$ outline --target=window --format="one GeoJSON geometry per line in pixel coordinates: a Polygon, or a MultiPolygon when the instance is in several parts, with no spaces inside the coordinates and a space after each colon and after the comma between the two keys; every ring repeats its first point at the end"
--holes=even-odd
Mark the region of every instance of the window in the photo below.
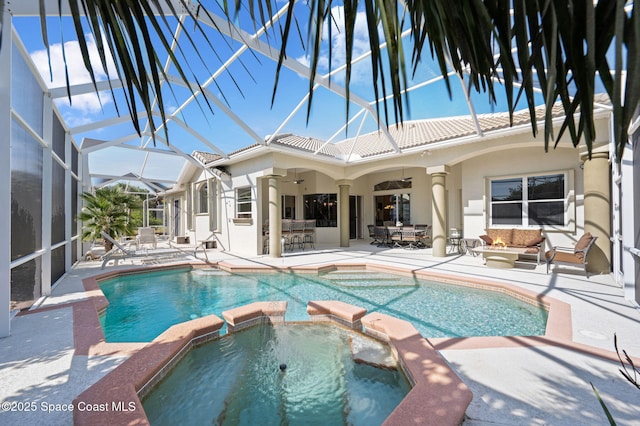
{"type": "Polygon", "coordinates": [[[412,188],[412,183],[409,177],[404,179],[389,181],[382,182],[374,185],[374,191],[382,191],[391,190],[404,189],[408,189],[412,188]]]}
{"type": "Polygon", "coordinates": [[[236,188],[236,218],[252,218],[252,204],[251,187],[245,187],[241,188],[236,188]]]}
{"type": "Polygon", "coordinates": [[[296,197],[291,195],[282,195],[281,200],[282,198],[282,219],[296,219],[296,197]]]}
{"type": "Polygon", "coordinates": [[[337,227],[337,194],[312,194],[304,195],[304,219],[309,220],[316,219],[316,227],[337,227]]]}
{"type": "Polygon", "coordinates": [[[376,226],[382,226],[386,222],[391,221],[395,223],[400,222],[404,224],[411,224],[410,209],[410,194],[404,193],[406,194],[395,194],[375,196],[376,216],[376,226]]]}
{"type": "Polygon", "coordinates": [[[513,178],[491,180],[490,185],[491,214],[490,225],[521,226],[566,226],[565,209],[567,195],[566,176],[563,172],[558,174],[529,176],[513,178]]]}
{"type": "Polygon", "coordinates": [[[197,194],[197,203],[196,212],[199,214],[204,214],[208,213],[209,198],[208,183],[203,183],[199,188],[197,194]]]}
{"type": "Polygon", "coordinates": [[[491,221],[492,225],[523,225],[522,211],[523,203],[522,185],[523,178],[508,179],[496,180],[491,181],[491,221]]]}

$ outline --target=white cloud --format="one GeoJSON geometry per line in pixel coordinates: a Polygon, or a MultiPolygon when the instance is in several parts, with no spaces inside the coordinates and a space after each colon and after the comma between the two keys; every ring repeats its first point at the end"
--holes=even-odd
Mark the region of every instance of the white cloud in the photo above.
{"type": "MultiPolygon", "coordinates": [[[[50,72],[47,51],[43,49],[32,53],[31,57],[38,70],[49,88],[66,86],[65,73],[65,63],[62,51],[62,43],[57,43],[50,46],[50,55],[52,79],[50,72]]],[[[90,74],[85,68],[78,41],[67,41],[64,46],[70,85],[82,84],[91,82],[90,74]]],[[[95,113],[101,111],[101,105],[111,102],[111,96],[109,92],[102,92],[98,94],[91,93],[73,96],[70,107],[82,113],[87,114],[95,113]]],[[[86,34],[87,45],[91,63],[94,67],[95,76],[98,81],[107,79],[107,74],[102,67],[95,41],[91,34],[86,34]]],[[[109,55],[107,64],[110,75],[115,76],[116,70],[114,62],[109,55]]],[[[68,105],[68,100],[66,99],[60,102],[68,105]]]]}
{"type": "MultiPolygon", "coordinates": [[[[342,66],[346,63],[346,52],[345,54],[346,40],[344,26],[344,8],[340,6],[332,7],[332,17],[325,26],[323,33],[323,41],[331,43],[332,52],[331,65],[333,70],[342,66]],[[331,41],[328,40],[329,34],[328,24],[332,26],[331,31],[331,41]]],[[[352,58],[355,59],[369,51],[369,35],[365,12],[362,11],[357,13],[354,29],[354,38],[352,52],[352,58]]],[[[357,84],[362,81],[370,84],[371,78],[371,67],[369,58],[365,59],[353,65],[351,79],[352,84],[357,84]]],[[[321,54],[318,65],[318,70],[324,73],[329,72],[329,63],[328,48],[325,48],[321,54]]],[[[308,67],[310,64],[310,57],[306,55],[295,59],[308,67]]],[[[332,77],[335,81],[344,82],[344,71],[332,77]]]]}
{"type": "MultiPolygon", "coordinates": [[[[329,63],[328,62],[328,55],[321,55],[318,59],[318,70],[322,70],[327,71],[329,63]]],[[[308,55],[297,57],[296,60],[308,68],[311,64],[310,59],[308,55]]],[[[343,62],[341,63],[344,63],[344,59],[343,62]]]]}

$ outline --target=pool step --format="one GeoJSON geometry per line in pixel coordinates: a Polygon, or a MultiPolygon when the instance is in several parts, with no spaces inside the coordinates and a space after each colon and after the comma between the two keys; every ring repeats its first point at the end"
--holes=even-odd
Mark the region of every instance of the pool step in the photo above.
{"type": "Polygon", "coordinates": [[[321,275],[326,279],[330,280],[332,284],[343,286],[352,287],[381,286],[415,286],[416,284],[412,278],[400,276],[382,272],[364,271],[334,271],[321,275]]]}
{"type": "Polygon", "coordinates": [[[199,268],[191,271],[191,274],[199,276],[229,276],[232,274],[228,272],[217,268],[199,268]]]}

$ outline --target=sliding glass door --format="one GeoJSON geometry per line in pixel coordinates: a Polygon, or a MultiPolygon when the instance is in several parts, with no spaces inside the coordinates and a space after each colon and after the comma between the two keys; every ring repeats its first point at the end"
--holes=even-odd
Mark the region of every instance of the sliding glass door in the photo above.
{"type": "Polygon", "coordinates": [[[404,194],[397,194],[381,195],[375,196],[376,216],[376,226],[382,226],[386,222],[391,222],[395,223],[400,222],[404,224],[411,224],[410,209],[410,194],[406,193],[404,194]]]}

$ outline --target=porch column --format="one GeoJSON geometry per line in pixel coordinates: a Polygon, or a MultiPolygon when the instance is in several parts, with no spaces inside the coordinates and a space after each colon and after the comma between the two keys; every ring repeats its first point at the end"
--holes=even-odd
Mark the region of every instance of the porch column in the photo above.
{"type": "Polygon", "coordinates": [[[432,255],[435,257],[446,257],[446,244],[447,240],[446,221],[448,215],[446,199],[446,176],[449,171],[449,166],[441,165],[443,166],[427,167],[427,174],[431,175],[432,205],[432,255]]]}
{"type": "Polygon", "coordinates": [[[608,152],[593,152],[590,160],[587,155],[581,158],[584,163],[584,233],[589,232],[593,235],[598,237],[589,255],[588,268],[590,272],[599,273],[609,273],[611,269],[611,205],[610,182],[610,169],[608,152]]]}
{"type": "Polygon", "coordinates": [[[10,336],[11,269],[11,164],[10,160],[11,156],[11,91],[11,69],[12,33],[11,14],[5,10],[0,27],[3,39],[3,47],[0,51],[0,75],[5,76],[0,79],[0,123],[0,172],[0,205],[4,206],[0,228],[0,234],[3,238],[0,242],[0,338],[10,336]]]}
{"type": "Polygon", "coordinates": [[[339,188],[339,201],[338,199],[339,216],[340,247],[349,247],[349,235],[350,237],[349,228],[350,222],[349,213],[349,190],[352,182],[348,180],[341,180],[337,181],[339,188]]]}
{"type": "Polygon", "coordinates": [[[281,211],[282,207],[279,186],[280,176],[270,175],[268,178],[269,192],[268,190],[269,198],[268,202],[269,206],[269,253],[271,257],[278,258],[282,256],[282,245],[281,241],[282,233],[281,211]]]}

